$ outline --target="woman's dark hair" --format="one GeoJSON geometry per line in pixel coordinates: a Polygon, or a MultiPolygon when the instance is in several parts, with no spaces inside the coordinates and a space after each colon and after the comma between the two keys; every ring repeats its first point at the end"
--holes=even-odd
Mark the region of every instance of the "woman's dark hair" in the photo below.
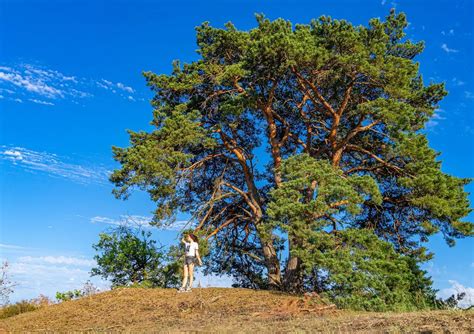
{"type": "Polygon", "coordinates": [[[198,237],[195,235],[191,233],[189,235],[191,239],[195,242],[198,242],[198,237]]]}

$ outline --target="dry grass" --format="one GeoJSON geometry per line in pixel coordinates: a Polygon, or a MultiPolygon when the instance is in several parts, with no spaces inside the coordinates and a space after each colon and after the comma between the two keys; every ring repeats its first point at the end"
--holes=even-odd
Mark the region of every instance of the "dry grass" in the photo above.
{"type": "Polygon", "coordinates": [[[127,332],[131,333],[150,332],[248,332],[293,332],[318,332],[355,333],[378,332],[469,333],[473,328],[474,312],[454,311],[421,312],[411,313],[376,313],[340,311],[323,304],[316,298],[301,298],[274,292],[242,289],[227,289],[210,288],[206,289],[196,289],[191,293],[178,294],[174,289],[118,289],[82,299],[49,306],[0,321],[0,332],[30,332],[34,331],[51,332],[127,332]]]}

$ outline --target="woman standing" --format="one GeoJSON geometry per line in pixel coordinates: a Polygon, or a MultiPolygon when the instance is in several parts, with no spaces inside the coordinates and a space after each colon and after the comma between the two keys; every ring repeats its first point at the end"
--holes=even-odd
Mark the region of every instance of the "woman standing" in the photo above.
{"type": "Polygon", "coordinates": [[[202,262],[199,253],[198,237],[193,234],[189,234],[182,238],[181,242],[185,244],[185,257],[183,271],[183,276],[182,285],[178,292],[190,292],[192,287],[193,283],[194,266],[196,262],[200,265],[202,265],[202,262]],[[189,285],[187,286],[188,281],[189,276],[189,285]]]}

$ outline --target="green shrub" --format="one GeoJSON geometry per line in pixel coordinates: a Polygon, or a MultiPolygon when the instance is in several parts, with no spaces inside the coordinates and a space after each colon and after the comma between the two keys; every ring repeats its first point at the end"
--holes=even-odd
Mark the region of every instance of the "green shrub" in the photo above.
{"type": "Polygon", "coordinates": [[[68,291],[62,292],[57,292],[56,294],[56,298],[58,301],[59,302],[67,301],[81,298],[83,295],[82,291],[77,289],[75,290],[68,291]]]}

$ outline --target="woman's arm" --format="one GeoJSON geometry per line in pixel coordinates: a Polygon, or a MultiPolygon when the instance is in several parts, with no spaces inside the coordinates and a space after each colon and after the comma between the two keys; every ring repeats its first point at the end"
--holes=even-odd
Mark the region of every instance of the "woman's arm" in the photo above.
{"type": "Polygon", "coordinates": [[[182,236],[181,243],[186,243],[184,236],[183,238],[182,236]]]}
{"type": "Polygon", "coordinates": [[[195,254],[196,252],[196,257],[200,266],[202,266],[202,261],[200,257],[198,249],[196,249],[195,254]]]}

